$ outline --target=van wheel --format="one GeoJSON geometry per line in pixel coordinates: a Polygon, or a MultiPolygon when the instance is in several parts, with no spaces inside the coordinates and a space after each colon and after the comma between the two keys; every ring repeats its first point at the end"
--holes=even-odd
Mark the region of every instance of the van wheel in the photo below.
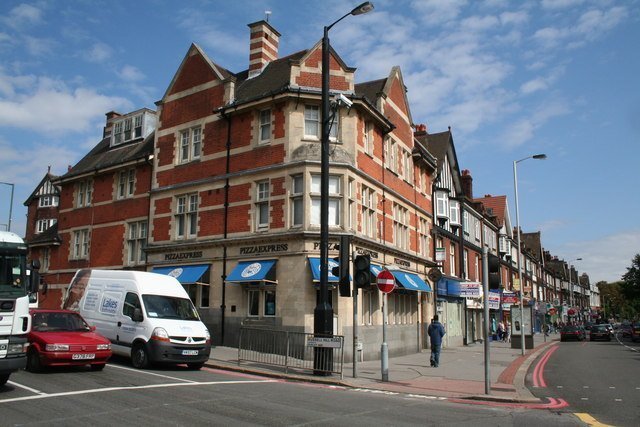
{"type": "Polygon", "coordinates": [[[37,350],[33,349],[28,352],[27,359],[27,365],[26,369],[30,372],[34,373],[42,370],[42,366],[39,355],[37,350]]]}
{"type": "Polygon", "coordinates": [[[131,357],[133,366],[138,369],[147,369],[150,365],[148,354],[144,345],[145,344],[138,343],[133,346],[131,353],[131,357]]]}
{"type": "Polygon", "coordinates": [[[101,371],[105,368],[105,364],[91,364],[90,367],[92,371],[101,371]]]}
{"type": "Polygon", "coordinates": [[[10,374],[1,374],[0,377],[0,386],[3,386],[8,381],[10,374]]]}
{"type": "Polygon", "coordinates": [[[189,370],[200,370],[205,364],[204,362],[200,362],[198,363],[188,363],[187,365],[189,370]]]}

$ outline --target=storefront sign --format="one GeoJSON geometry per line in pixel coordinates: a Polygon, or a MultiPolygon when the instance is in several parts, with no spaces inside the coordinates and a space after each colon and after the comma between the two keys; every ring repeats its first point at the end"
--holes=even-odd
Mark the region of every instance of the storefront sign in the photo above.
{"type": "MultiPolygon", "coordinates": [[[[340,249],[339,245],[340,247],[339,243],[328,243],[328,250],[333,251],[337,251],[340,249]]],[[[318,242],[314,242],[314,246],[313,249],[315,250],[319,250],[320,247],[320,243],[318,242]]]]}
{"type": "Polygon", "coordinates": [[[164,260],[167,261],[180,260],[191,259],[202,258],[204,252],[200,251],[194,251],[192,252],[191,252],[168,253],[164,255],[164,260]]]}
{"type": "Polygon", "coordinates": [[[489,297],[488,295],[489,301],[489,308],[495,310],[499,309],[500,303],[500,294],[497,292],[489,291],[489,297]]]}
{"type": "Polygon", "coordinates": [[[435,248],[435,261],[438,262],[444,262],[445,260],[445,248],[435,248]]]}
{"type": "Polygon", "coordinates": [[[287,242],[282,244],[258,245],[254,246],[244,247],[240,247],[240,254],[243,255],[259,254],[279,252],[284,252],[288,251],[288,246],[287,242]]]}
{"type": "Polygon", "coordinates": [[[394,258],[394,264],[408,268],[412,267],[411,266],[411,263],[408,261],[398,258],[394,258]]]}
{"type": "Polygon", "coordinates": [[[355,250],[358,255],[370,255],[371,259],[377,259],[379,258],[379,254],[377,252],[365,249],[360,247],[356,247],[355,250]]]}
{"type": "Polygon", "coordinates": [[[519,302],[518,297],[516,293],[512,292],[503,291],[502,298],[503,305],[504,304],[516,304],[519,302]]]}
{"type": "Polygon", "coordinates": [[[460,282],[460,296],[465,297],[481,297],[481,282],[460,282]]]}

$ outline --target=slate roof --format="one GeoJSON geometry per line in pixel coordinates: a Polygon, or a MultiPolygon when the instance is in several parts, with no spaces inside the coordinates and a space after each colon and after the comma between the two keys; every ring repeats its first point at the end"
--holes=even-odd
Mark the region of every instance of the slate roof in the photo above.
{"type": "Polygon", "coordinates": [[[60,177],[61,181],[89,172],[123,164],[133,161],[146,158],[153,153],[154,147],[154,131],[142,141],[136,141],[114,147],[110,147],[111,137],[105,137],[67,173],[60,177]]]}
{"type": "Polygon", "coordinates": [[[60,243],[62,240],[58,234],[58,224],[56,223],[48,228],[43,232],[34,235],[34,237],[26,242],[30,246],[40,246],[60,243]]]}
{"type": "Polygon", "coordinates": [[[382,94],[387,81],[387,77],[382,79],[366,82],[355,84],[355,91],[356,95],[365,97],[369,102],[375,105],[376,101],[380,94],[382,94]]]}

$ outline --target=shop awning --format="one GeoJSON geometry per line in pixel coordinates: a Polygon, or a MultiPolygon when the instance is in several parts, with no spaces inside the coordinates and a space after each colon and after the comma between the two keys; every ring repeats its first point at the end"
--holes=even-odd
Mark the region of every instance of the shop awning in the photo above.
{"type": "Polygon", "coordinates": [[[408,290],[431,292],[432,290],[430,286],[422,279],[418,275],[398,270],[391,270],[391,272],[394,276],[397,282],[404,288],[408,290]]]}
{"type": "Polygon", "coordinates": [[[202,265],[194,265],[172,266],[154,267],[152,270],[153,273],[164,274],[175,278],[182,284],[200,283],[201,278],[210,267],[207,263],[202,265]]]}
{"type": "Polygon", "coordinates": [[[227,277],[225,282],[247,282],[266,281],[275,282],[275,276],[270,274],[277,260],[255,260],[253,261],[240,261],[237,265],[227,277]]]}
{"type": "MultiPolygon", "coordinates": [[[[320,281],[320,258],[314,257],[309,257],[308,259],[313,278],[313,281],[318,282],[320,281]]],[[[328,258],[328,282],[338,282],[339,278],[331,273],[333,268],[339,266],[338,262],[331,258],[328,258]]]]}
{"type": "Polygon", "coordinates": [[[370,270],[372,275],[372,279],[374,282],[380,272],[383,270],[383,267],[379,265],[375,264],[371,263],[373,264],[370,264],[370,270]]]}

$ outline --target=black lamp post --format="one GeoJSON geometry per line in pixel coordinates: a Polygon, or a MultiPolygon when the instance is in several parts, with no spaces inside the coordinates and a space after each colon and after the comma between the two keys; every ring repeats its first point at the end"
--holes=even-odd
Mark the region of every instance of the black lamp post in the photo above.
{"type": "MultiPolygon", "coordinates": [[[[329,135],[331,126],[329,93],[330,85],[330,46],[328,32],[333,26],[349,15],[360,15],[373,10],[373,4],[367,1],[324,28],[322,43],[322,90],[322,116],[321,155],[321,190],[320,221],[321,225],[320,234],[320,293],[317,306],[314,311],[314,333],[324,335],[333,335],[333,310],[329,301],[328,282],[328,251],[329,229],[329,135]]],[[[316,367],[323,369],[327,366],[323,363],[321,367],[317,365],[319,357],[315,357],[316,367]]]]}

